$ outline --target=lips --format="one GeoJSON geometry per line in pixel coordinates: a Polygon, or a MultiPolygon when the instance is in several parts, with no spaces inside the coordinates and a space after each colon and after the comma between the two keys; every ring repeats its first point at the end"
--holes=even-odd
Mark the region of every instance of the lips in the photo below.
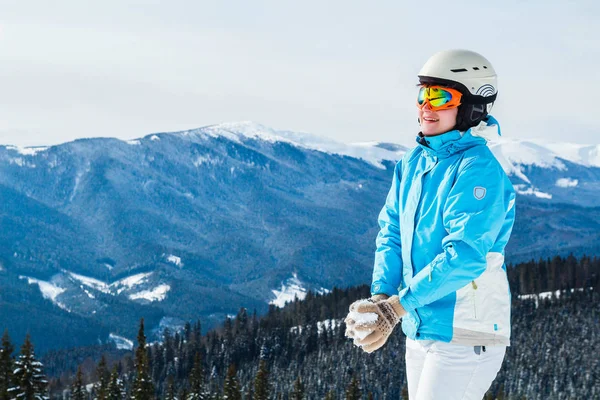
{"type": "Polygon", "coordinates": [[[424,117],[424,119],[423,117],[424,121],[429,122],[437,122],[440,120],[435,118],[424,117]]]}

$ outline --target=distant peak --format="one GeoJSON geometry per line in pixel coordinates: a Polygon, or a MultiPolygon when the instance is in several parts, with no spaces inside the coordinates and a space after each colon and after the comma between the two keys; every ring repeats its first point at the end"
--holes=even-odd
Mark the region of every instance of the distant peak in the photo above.
{"type": "Polygon", "coordinates": [[[380,168],[385,168],[382,163],[383,160],[398,161],[407,149],[403,146],[397,144],[372,142],[364,143],[343,143],[327,137],[308,133],[285,130],[277,130],[252,121],[241,121],[208,126],[199,130],[204,133],[215,136],[223,136],[232,140],[241,141],[243,137],[257,139],[272,142],[285,142],[294,146],[326,153],[347,156],[363,160],[380,168]]]}

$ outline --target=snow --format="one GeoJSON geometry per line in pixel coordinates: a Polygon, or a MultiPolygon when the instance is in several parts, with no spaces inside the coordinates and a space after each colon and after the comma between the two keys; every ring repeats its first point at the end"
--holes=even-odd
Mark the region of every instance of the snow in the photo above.
{"type": "MultiPolygon", "coordinates": [[[[296,273],[293,273],[291,278],[282,283],[280,290],[271,290],[275,297],[275,298],[268,303],[280,307],[284,307],[287,302],[293,302],[295,298],[302,300],[306,297],[307,290],[299,279],[296,273]]],[[[316,293],[322,294],[329,293],[329,290],[325,288],[316,289],[316,293]]]]}
{"type": "MultiPolygon", "coordinates": [[[[535,300],[536,308],[539,306],[539,300],[549,299],[553,297],[559,298],[566,290],[558,290],[554,291],[541,292],[536,294],[525,294],[517,296],[519,300],[528,300],[532,299],[535,300]]],[[[572,293],[576,291],[582,292],[586,288],[571,288],[570,291],[572,293]]],[[[594,290],[591,286],[588,290],[594,290]]]]}
{"type": "Polygon", "coordinates": [[[40,280],[34,278],[23,276],[19,276],[20,279],[27,279],[28,284],[38,284],[43,297],[52,301],[55,302],[57,296],[66,291],[66,289],[57,286],[49,282],[40,280]]]}
{"type": "MultiPolygon", "coordinates": [[[[384,168],[382,160],[398,161],[413,144],[408,147],[399,144],[376,142],[342,143],[329,138],[308,133],[274,129],[251,121],[243,121],[218,124],[190,130],[172,133],[180,136],[223,137],[240,143],[247,139],[258,139],[271,142],[285,142],[295,146],[317,151],[360,159],[380,168],[384,168]]],[[[566,170],[566,165],[560,160],[565,160],[586,166],[600,167],[600,145],[587,145],[530,139],[526,140],[501,137],[488,144],[507,174],[517,176],[525,182],[530,183],[529,178],[523,174],[521,166],[532,165],[544,168],[555,168],[559,170],[566,170]]],[[[197,167],[204,164],[220,162],[205,156],[200,156],[192,163],[197,167]]],[[[42,151],[47,148],[30,148],[22,150],[22,154],[42,151]]],[[[126,142],[131,145],[141,145],[140,139],[134,139],[126,142]]],[[[151,135],[150,140],[156,141],[161,139],[156,135],[151,135]]]]}
{"type": "Polygon", "coordinates": [[[10,164],[15,164],[22,167],[25,163],[24,159],[22,158],[14,158],[9,160],[10,164]]]}
{"type": "Polygon", "coordinates": [[[570,143],[560,142],[551,142],[542,144],[559,156],[559,157],[577,164],[580,164],[586,166],[600,167],[600,145],[587,145],[570,143]]]}
{"type": "Polygon", "coordinates": [[[107,294],[111,294],[111,289],[110,291],[109,285],[102,281],[96,279],[73,273],[74,272],[63,271],[68,273],[71,277],[77,280],[87,286],[107,294]]]}
{"type": "Polygon", "coordinates": [[[171,254],[166,257],[167,261],[179,267],[182,267],[183,265],[181,258],[171,254]]]}
{"type": "MultiPolygon", "coordinates": [[[[589,167],[600,167],[600,145],[585,145],[569,143],[548,142],[542,141],[501,138],[497,141],[488,145],[508,175],[512,175],[531,185],[530,179],[523,172],[522,166],[535,166],[543,168],[552,168],[565,172],[567,168],[562,160],[589,167]]],[[[568,178],[563,178],[556,181],[556,186],[563,187],[575,187],[579,181],[568,178]]],[[[535,190],[533,189],[528,194],[535,194],[535,190]]]]}
{"type": "Polygon", "coordinates": [[[542,144],[531,141],[501,138],[499,140],[489,144],[490,149],[494,154],[503,167],[516,164],[525,165],[532,165],[544,168],[555,168],[561,170],[565,170],[566,168],[563,162],[558,159],[559,155],[552,150],[547,148],[542,144]]]}
{"type": "Polygon", "coordinates": [[[327,319],[329,320],[319,321],[317,323],[318,334],[322,334],[324,330],[330,330],[341,325],[341,321],[332,319],[327,319]]]}
{"type": "MultiPolygon", "coordinates": [[[[379,316],[375,313],[359,313],[354,311],[350,311],[347,318],[355,321],[355,326],[368,326],[374,324],[377,320],[379,316]]],[[[354,339],[354,345],[361,347],[358,341],[363,339],[370,334],[374,330],[361,330],[347,329],[346,336],[354,339]]],[[[362,299],[356,305],[367,304],[374,304],[367,299],[362,299]]]]}
{"type": "Polygon", "coordinates": [[[83,176],[85,172],[89,172],[89,164],[88,167],[86,171],[78,171],[76,175],[75,180],[74,186],[71,194],[69,198],[69,202],[72,202],[79,188],[80,183],[83,176]]]}
{"type": "Polygon", "coordinates": [[[117,289],[117,294],[119,294],[126,289],[130,289],[135,286],[146,282],[148,277],[153,274],[151,272],[147,273],[142,273],[130,276],[117,281],[111,284],[110,287],[114,287],[125,286],[117,289]]]}
{"type": "Polygon", "coordinates": [[[544,192],[542,192],[532,187],[528,187],[525,185],[516,184],[518,185],[514,185],[514,188],[517,193],[523,195],[533,195],[539,198],[546,199],[552,199],[552,195],[544,192]]]}
{"type": "Polygon", "coordinates": [[[533,299],[546,299],[551,298],[554,293],[555,298],[556,297],[560,297],[561,291],[562,290],[557,290],[553,292],[552,291],[546,292],[542,292],[538,294],[531,294],[519,295],[518,298],[522,300],[533,299]]]}
{"type": "Polygon", "coordinates": [[[275,299],[268,304],[273,304],[280,308],[284,307],[285,303],[294,301],[296,297],[300,300],[302,300],[306,297],[307,291],[302,285],[295,272],[292,277],[293,278],[288,279],[286,283],[282,283],[281,290],[272,290],[272,293],[275,295],[275,299]]]}
{"type": "Polygon", "coordinates": [[[194,162],[193,160],[193,165],[196,167],[200,167],[201,165],[208,164],[206,165],[220,164],[221,160],[218,158],[213,158],[209,156],[198,156],[194,162]]]}
{"type": "Polygon", "coordinates": [[[153,273],[142,273],[123,278],[110,284],[97,279],[88,277],[78,274],[72,272],[68,272],[69,275],[83,284],[89,287],[107,294],[113,295],[116,289],[116,294],[120,294],[123,290],[130,289],[135,286],[147,281],[147,278],[153,273]]]}
{"type": "Polygon", "coordinates": [[[576,179],[565,178],[561,178],[556,181],[556,186],[564,188],[575,187],[578,185],[578,180],[576,179]]]}
{"type": "Polygon", "coordinates": [[[70,309],[64,305],[64,304],[57,300],[57,297],[61,294],[67,290],[52,283],[45,281],[25,276],[19,276],[20,279],[27,279],[28,284],[37,284],[43,297],[51,301],[58,306],[63,309],[70,312],[70,309]]]}
{"type": "Polygon", "coordinates": [[[116,335],[117,334],[110,333],[109,338],[109,340],[114,342],[117,348],[117,349],[132,350],[133,348],[133,342],[130,340],[124,337],[116,335]]]}
{"type": "Polygon", "coordinates": [[[145,290],[134,294],[130,294],[128,298],[132,300],[143,299],[147,300],[151,302],[164,300],[168,291],[170,290],[170,286],[166,284],[162,284],[150,290],[145,290]]]}
{"type": "Polygon", "coordinates": [[[239,142],[244,138],[259,139],[271,142],[285,142],[295,146],[327,153],[361,159],[379,168],[385,168],[380,161],[385,160],[398,161],[407,150],[404,146],[394,145],[395,150],[387,149],[378,142],[356,143],[347,144],[324,137],[301,132],[277,130],[249,121],[213,125],[196,130],[183,132],[184,135],[197,134],[207,134],[214,137],[221,136],[239,142]]]}
{"type": "MultiPolygon", "coordinates": [[[[336,327],[338,327],[342,324],[342,320],[329,319],[328,320],[320,321],[317,322],[317,331],[320,336],[326,329],[332,329],[336,327]]],[[[303,328],[302,326],[296,326],[291,328],[290,327],[290,332],[298,334],[302,334],[303,328]]]]}
{"type": "Polygon", "coordinates": [[[10,146],[6,146],[7,149],[13,150],[19,153],[20,154],[27,156],[33,156],[40,152],[41,152],[45,151],[49,149],[49,147],[38,146],[32,147],[26,147],[10,146]]]}

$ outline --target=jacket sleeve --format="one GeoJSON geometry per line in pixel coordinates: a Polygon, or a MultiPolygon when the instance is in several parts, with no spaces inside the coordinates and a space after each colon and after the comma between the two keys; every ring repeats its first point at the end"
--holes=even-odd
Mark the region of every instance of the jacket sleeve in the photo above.
{"type": "Polygon", "coordinates": [[[378,221],[380,229],[376,239],[376,248],[372,281],[371,290],[371,294],[386,294],[390,296],[398,294],[398,288],[401,282],[402,266],[400,233],[399,220],[399,192],[402,160],[395,165],[392,183],[384,205],[379,214],[378,221]]]}
{"type": "Polygon", "coordinates": [[[485,271],[487,264],[486,256],[494,244],[505,221],[508,213],[514,205],[515,194],[512,185],[493,156],[487,157],[479,155],[463,161],[454,183],[443,206],[443,224],[448,234],[442,241],[442,251],[424,268],[415,275],[410,283],[399,295],[401,303],[407,311],[421,307],[437,300],[461,288],[477,278],[485,271]]]}

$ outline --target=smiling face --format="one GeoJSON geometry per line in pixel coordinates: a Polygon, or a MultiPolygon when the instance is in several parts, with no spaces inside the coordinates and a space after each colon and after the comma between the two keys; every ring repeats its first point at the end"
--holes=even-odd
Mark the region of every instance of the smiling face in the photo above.
{"type": "Polygon", "coordinates": [[[421,131],[424,136],[434,136],[442,134],[454,129],[458,112],[458,107],[437,111],[432,111],[428,104],[425,104],[423,108],[418,110],[418,115],[421,127],[421,131]]]}

